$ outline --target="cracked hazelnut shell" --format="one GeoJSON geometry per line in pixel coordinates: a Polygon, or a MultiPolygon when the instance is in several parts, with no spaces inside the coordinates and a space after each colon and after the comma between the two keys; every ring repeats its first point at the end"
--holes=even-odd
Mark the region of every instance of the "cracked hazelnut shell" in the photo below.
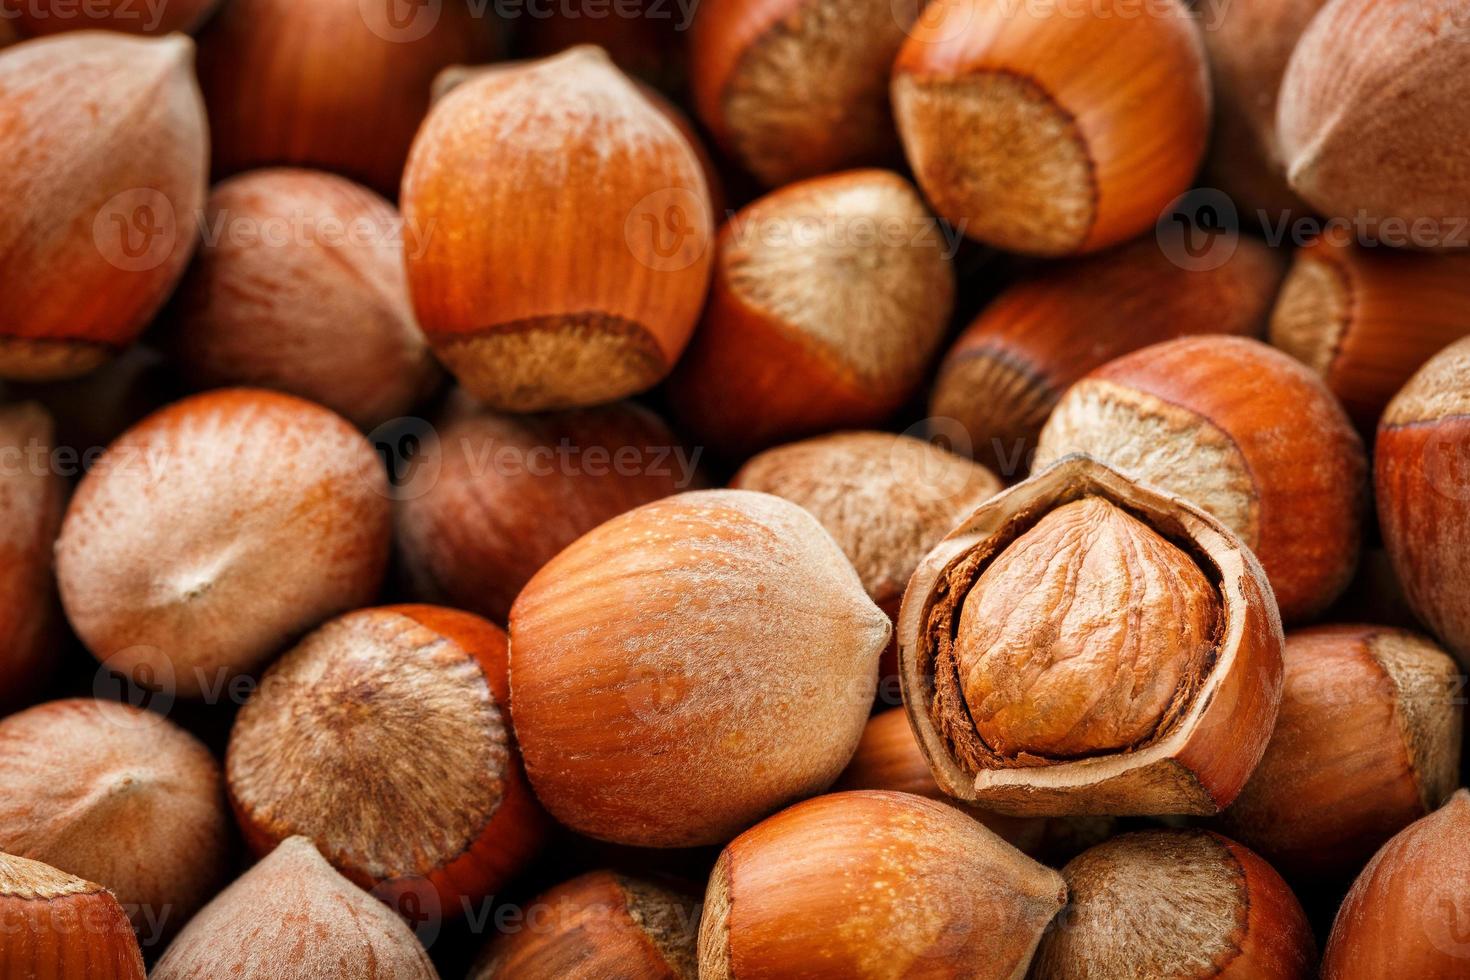
{"type": "Polygon", "coordinates": [[[186,36],[146,40],[111,32],[85,31],[31,41],[8,51],[0,66],[0,102],[6,109],[0,133],[0,170],[7,174],[8,190],[0,202],[0,253],[6,256],[0,275],[0,377],[16,380],[51,380],[84,375],[133,342],[162,305],[186,267],[196,239],[194,218],[204,201],[208,152],[204,110],[191,67],[195,48],[186,36]]]}
{"type": "Polygon", "coordinates": [[[259,389],[234,388],[193,396],[154,413],[118,438],[81,482],[65,516],[55,552],[62,603],[76,633],[99,660],[142,683],[188,697],[215,695],[236,675],[257,669],[299,634],[338,612],[370,602],[380,587],[391,543],[387,477],[371,446],[346,420],[306,400],[259,389]]]}
{"type": "Polygon", "coordinates": [[[1222,815],[1221,830],[1256,850],[1294,880],[1327,880],[1354,873],[1396,832],[1435,809],[1458,784],[1464,708],[1460,702],[1460,673],[1453,659],[1424,637],[1406,631],[1369,626],[1324,626],[1287,634],[1285,652],[1285,681],[1279,718],[1262,760],[1234,804],[1222,815]]]}
{"type": "Polygon", "coordinates": [[[1183,2],[1141,3],[1112,0],[1076,7],[1049,4],[1006,6],[979,0],[960,0],[919,19],[893,66],[892,101],[905,152],[921,189],[936,211],[967,236],[1008,251],[1053,256],[1095,251],[1132,238],[1152,227],[1169,202],[1189,188],[1204,153],[1212,108],[1206,54],[1195,19],[1183,2]]]}
{"type": "Polygon", "coordinates": [[[626,844],[667,847],[721,844],[764,816],[796,800],[821,792],[840,774],[859,740],[874,698],[878,659],[892,632],[887,616],[872,603],[840,547],[808,512],[783,499],[746,490],[682,493],[616,517],[577,541],[540,570],[517,599],[510,616],[512,713],[531,782],[542,803],[560,822],[590,837],[626,844]]]}
{"type": "Polygon", "coordinates": [[[707,290],[713,238],[709,190],[698,158],[683,132],[596,48],[578,47],[552,58],[488,73],[455,87],[436,103],[416,139],[403,182],[401,201],[405,219],[422,237],[408,252],[409,281],[417,316],[437,355],[470,393],[494,409],[524,412],[590,406],[645,391],[663,379],[688,342],[707,290]]]}
{"type": "Polygon", "coordinates": [[[0,611],[0,708],[25,703],[52,673],[59,612],[55,591],[52,551],[60,526],[66,489],[50,455],[55,447],[54,423],[48,412],[32,402],[0,408],[0,453],[12,460],[0,470],[0,611]]]}
{"type": "Polygon", "coordinates": [[[0,853],[0,920],[5,926],[4,942],[0,942],[0,975],[9,978],[46,978],[50,980],[144,980],[146,975],[140,950],[125,913],[112,894],[99,885],[68,875],[40,862],[0,853]]]}
{"type": "Polygon", "coordinates": [[[1086,453],[1129,476],[1189,500],[1218,518],[1256,554],[1268,575],[1284,620],[1304,621],[1328,607],[1352,579],[1358,559],[1366,495],[1366,461],[1362,442],[1338,402],[1317,375],[1284,353],[1247,338],[1204,336],[1167,341],[1122,357],[1091,373],[1064,394],[1040,435],[1036,466],[1044,466],[1068,453],[1086,453]]]}
{"type": "Polygon", "coordinates": [[[899,621],[900,670],[909,718],[941,790],[966,803],[1017,816],[1213,814],[1232,803],[1265,749],[1280,701],[1282,630],[1269,585],[1253,553],[1221,523],[1184,501],[1131,481],[1087,456],[1073,456],[982,505],[923,560],[908,587],[899,621]]]}
{"type": "Polygon", "coordinates": [[[471,614],[430,606],[393,606],[350,613],[319,628],[274,664],[236,719],[225,760],[231,802],[247,842],[255,854],[268,854],[286,837],[305,836],[347,878],[393,903],[405,895],[425,909],[425,883],[437,892],[439,913],[450,919],[500,888],[532,860],[544,836],[544,816],[527,786],[507,714],[506,636],[500,628],[471,614]]]}
{"type": "Polygon", "coordinates": [[[162,3],[140,3],[135,0],[89,0],[84,4],[59,0],[7,0],[0,4],[0,21],[12,22],[21,34],[32,37],[84,30],[106,30],[139,35],[161,36],[175,32],[195,32],[220,5],[221,0],[168,0],[162,3]]]}
{"type": "Polygon", "coordinates": [[[1066,888],[1059,874],[1029,859],[976,822],[952,808],[903,792],[846,792],[820,797],[786,809],[737,837],[723,851],[709,879],[698,940],[701,980],[769,980],[796,976],[817,980],[903,976],[964,976],[984,980],[1012,980],[1023,976],[1045,926],[1066,902],[1066,888]]]}

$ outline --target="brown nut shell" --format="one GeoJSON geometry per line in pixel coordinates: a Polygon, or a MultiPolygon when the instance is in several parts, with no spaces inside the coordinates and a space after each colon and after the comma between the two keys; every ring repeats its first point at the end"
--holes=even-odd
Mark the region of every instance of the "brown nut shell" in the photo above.
{"type": "Polygon", "coordinates": [[[106,30],[139,35],[160,36],[178,31],[193,32],[201,26],[220,4],[222,0],[167,0],[161,3],[140,3],[135,0],[93,0],[80,4],[66,0],[5,0],[0,6],[0,22],[13,22],[22,34],[31,37],[83,30],[106,30]]]}
{"type": "Polygon", "coordinates": [[[1266,747],[1280,700],[1282,631],[1269,586],[1254,555],[1223,524],[1182,500],[1139,485],[1087,456],[1072,456],[981,506],[923,560],[908,587],[899,622],[900,670],[910,719],[941,790],[965,802],[1013,815],[1216,813],[1235,798],[1266,747]],[[1001,674],[975,673],[976,659],[961,649],[977,635],[963,621],[978,581],[1004,559],[1016,566],[1016,575],[987,585],[986,602],[1000,601],[1015,588],[1014,613],[996,622],[998,650],[1017,661],[1001,674]],[[970,716],[977,677],[1011,678],[983,696],[990,732],[1011,747],[989,744],[970,716]],[[1066,712],[1095,732],[1075,745],[1050,734],[1066,712]],[[1043,545],[1039,537],[1052,518],[1058,553],[1029,568],[1019,560],[1043,545]],[[1084,672],[1042,670],[1048,658],[1065,658],[1085,648],[1084,672]],[[1126,679],[1147,662],[1177,678],[1172,692],[1152,673],[1141,674],[1137,689],[1126,679]],[[1081,527],[1071,527],[1068,506],[1087,505],[1094,513],[1081,527]],[[1145,734],[1120,749],[1106,750],[1134,732],[1145,734]]]}
{"type": "Polygon", "coordinates": [[[55,429],[51,416],[39,405],[28,403],[0,408],[0,709],[25,703],[51,674],[59,615],[54,582],[52,551],[60,526],[66,489],[54,463],[55,429]]]}
{"type": "Polygon", "coordinates": [[[125,913],[112,894],[103,887],[66,874],[39,862],[0,853],[0,922],[4,922],[4,940],[0,942],[0,976],[11,978],[45,978],[49,980],[144,980],[146,975],[140,950],[125,913]]]}
{"type": "Polygon", "coordinates": [[[727,846],[711,874],[700,931],[699,950],[701,980],[770,980],[797,976],[814,980],[908,976],[962,976],[985,980],[1017,980],[1023,976],[1044,928],[1067,900],[1062,877],[1021,854],[973,820],[947,806],[901,792],[848,792],[825,796],[796,805],[751,828],[727,846]]]}

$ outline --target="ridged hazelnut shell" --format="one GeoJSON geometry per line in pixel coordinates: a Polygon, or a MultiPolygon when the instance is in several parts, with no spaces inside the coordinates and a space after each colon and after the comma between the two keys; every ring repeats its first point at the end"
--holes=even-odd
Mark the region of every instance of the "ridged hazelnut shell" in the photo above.
{"type": "Polygon", "coordinates": [[[225,762],[230,798],[249,846],[264,855],[289,836],[306,836],[345,877],[392,901],[408,893],[420,909],[430,912],[425,883],[438,893],[438,913],[450,919],[497,890],[528,864],[543,839],[545,819],[527,784],[509,726],[505,631],[469,613],[429,606],[395,606],[352,612],[317,629],[272,667],[237,718],[225,762]]]}
{"type": "Polygon", "coordinates": [[[1306,980],[1315,976],[1316,945],[1306,916],[1291,889],[1267,863],[1243,846],[1218,835],[1200,830],[1160,830],[1124,835],[1090,849],[1068,863],[1061,871],[1069,890],[1069,905],[1041,942],[1028,980],[1065,980],[1082,977],[1172,980],[1306,980]]]}
{"type": "Polygon", "coordinates": [[[1189,187],[1204,153],[1212,106],[1207,61],[1198,25],[1183,2],[1142,4],[1109,0],[1073,8],[1049,4],[1000,5],[983,0],[960,0],[919,19],[893,65],[892,100],[905,151],[918,183],[937,212],[972,238],[1009,251],[1051,256],[1093,251],[1128,240],[1152,227],[1167,204],[1189,187]]]}
{"type": "Polygon", "coordinates": [[[837,777],[858,743],[874,697],[878,659],[892,632],[887,616],[868,598],[845,555],[815,518],[794,504],[767,494],[730,490],[680,494],[613,519],[574,543],[544,567],[518,597],[510,618],[512,714],[532,785],[551,815],[582,834],[619,843],[667,847],[722,843],[776,809],[823,790],[837,777]]]}
{"type": "Polygon", "coordinates": [[[531,900],[529,907],[540,911],[535,925],[523,925],[492,940],[469,975],[469,980],[601,980],[615,976],[623,980],[697,980],[697,942],[700,901],[662,884],[606,871],[594,871],[557,886],[531,900]]]}
{"type": "Polygon", "coordinates": [[[66,488],[54,465],[55,433],[51,416],[34,402],[0,408],[0,453],[8,461],[0,470],[0,611],[0,708],[25,702],[52,672],[58,615],[51,553],[60,527],[66,488]]]}
{"type": "Polygon", "coordinates": [[[170,308],[171,347],[189,381],[199,386],[249,385],[283,391],[320,403],[367,430],[406,413],[441,376],[414,318],[403,267],[403,234],[397,210],[375,192],[340,177],[309,170],[271,168],[228,179],[211,191],[204,213],[206,236],[170,308]]]}
{"type": "MultiPolygon", "coordinates": [[[[1262,755],[1276,718],[1281,693],[1283,637],[1279,617],[1262,569],[1250,550],[1218,521],[1180,499],[1133,482],[1087,456],[1066,457],[1046,471],[986,502],[923,560],[908,586],[898,626],[900,670],[910,720],[940,788],[951,797],[997,812],[1027,816],[1093,814],[1214,814],[1232,802],[1262,755]],[[952,734],[973,723],[963,709],[950,678],[935,673],[955,649],[962,602],[984,570],[1045,515],[1087,498],[1100,498],[1137,519],[1199,566],[1218,605],[1214,638],[1208,658],[1187,671],[1151,738],[1126,750],[1073,758],[1002,758],[991,751],[967,762],[952,734]]],[[[1140,579],[1122,578],[1112,583],[1125,607],[1103,615],[1108,624],[1139,613],[1129,604],[1140,579]]],[[[1082,609],[1097,596],[1063,596],[1058,609],[1082,609]]],[[[1105,699],[1089,717],[1104,720],[1112,702],[1105,699]]],[[[1125,640],[1140,642],[1131,625],[1124,630],[1125,640]]],[[[1023,642],[1040,642],[1047,634],[1041,623],[1036,636],[1023,642]]]]}
{"type": "Polygon", "coordinates": [[[86,646],[105,664],[185,697],[217,694],[234,675],[259,668],[297,635],[335,614],[371,601],[381,584],[391,538],[387,478],[369,443],[348,422],[324,408],[296,397],[239,387],[195,396],[156,412],[120,437],[83,479],[67,511],[57,545],[57,572],[66,615],[86,646]]]}
{"type": "Polygon", "coordinates": [[[185,268],[196,241],[195,217],[204,200],[208,155],[204,110],[192,71],[193,45],[185,36],[141,40],[117,33],[86,31],[33,41],[8,51],[0,66],[0,166],[7,177],[7,192],[0,201],[0,343],[0,378],[43,380],[80,376],[133,342],[162,305],[185,268]]]}
{"type": "Polygon", "coordinates": [[[688,342],[707,290],[713,238],[707,185],[698,158],[684,134],[595,48],[576,48],[553,58],[483,75],[454,88],[434,106],[415,142],[401,191],[404,216],[422,238],[408,252],[408,273],[415,309],[434,350],[467,390],[491,407],[510,412],[590,406],[644,391],[663,379],[688,342]]]}
{"type": "Polygon", "coordinates": [[[1223,816],[1220,829],[1258,851],[1294,880],[1322,880],[1352,874],[1392,835],[1433,810],[1458,785],[1464,708],[1460,701],[1461,676],[1453,659],[1424,637],[1406,631],[1367,626],[1324,626],[1287,634],[1284,693],[1277,724],[1261,762],[1237,800],[1223,816]]]}
{"type": "Polygon", "coordinates": [[[1041,433],[1036,464],[1041,467],[1069,453],[1086,452],[1129,476],[1191,501],[1219,519],[1255,553],[1266,570],[1283,618],[1289,622],[1306,620],[1329,606],[1351,580],[1358,560],[1366,495],[1366,460],[1362,442],[1342,408],[1320,377],[1292,358],[1264,344],[1245,338],[1206,336],[1169,341],[1126,355],[1091,373],[1064,394],[1041,433]]]}
{"type": "Polygon", "coordinates": [[[222,0],[167,0],[163,3],[148,4],[129,0],[90,0],[85,5],[61,0],[13,0],[4,14],[5,19],[12,18],[19,32],[31,37],[81,30],[106,30],[132,34],[159,36],[179,31],[192,32],[202,25],[220,4],[222,0]]]}
{"type": "Polygon", "coordinates": [[[699,952],[701,980],[769,980],[797,976],[814,980],[908,976],[962,976],[985,980],[1020,980],[1045,927],[1066,901],[1065,886],[1059,874],[1034,862],[971,819],[949,807],[901,792],[849,792],[824,796],[792,807],[753,827],[726,846],[711,875],[700,930],[699,952]]]}
{"type": "Polygon", "coordinates": [[[210,980],[231,976],[243,980],[438,980],[437,972],[416,936],[392,910],[336,872],[305,838],[293,837],[280,845],[210,903],[175,940],[153,970],[150,980],[210,980]]]}
{"type": "Polygon", "coordinates": [[[117,900],[101,886],[69,875],[39,862],[0,853],[0,920],[5,926],[4,942],[0,942],[0,977],[54,980],[144,980],[146,975],[141,954],[128,919],[117,900]]]}

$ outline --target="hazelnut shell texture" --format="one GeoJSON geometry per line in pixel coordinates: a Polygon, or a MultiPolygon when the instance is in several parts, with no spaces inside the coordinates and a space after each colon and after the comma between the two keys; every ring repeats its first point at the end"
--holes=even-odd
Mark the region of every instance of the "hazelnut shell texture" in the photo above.
{"type": "Polygon", "coordinates": [[[169,0],[161,4],[142,4],[129,0],[91,0],[83,6],[64,0],[14,0],[3,5],[3,18],[12,19],[21,34],[32,37],[81,30],[106,30],[138,35],[159,36],[179,32],[191,33],[201,26],[220,4],[222,0],[169,0]]]}
{"type": "Polygon", "coordinates": [[[52,551],[60,526],[66,488],[54,465],[55,432],[52,416],[37,404],[25,403],[0,408],[0,452],[14,461],[0,470],[0,611],[0,707],[26,702],[51,673],[59,614],[55,593],[52,551]]]}
{"type": "Polygon", "coordinates": [[[146,977],[142,956],[127,917],[115,898],[99,885],[69,875],[38,862],[0,852],[0,921],[5,922],[5,941],[0,943],[0,975],[9,978],[46,978],[50,980],[142,980],[146,977]]]}

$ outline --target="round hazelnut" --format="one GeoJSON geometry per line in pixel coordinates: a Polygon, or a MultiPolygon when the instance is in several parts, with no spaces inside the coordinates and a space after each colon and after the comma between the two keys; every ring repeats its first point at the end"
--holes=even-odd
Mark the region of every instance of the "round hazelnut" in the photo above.
{"type": "Polygon", "coordinates": [[[737,457],[784,440],[839,428],[875,425],[884,421],[919,389],[947,328],[954,303],[954,274],[943,239],[911,184],[890,171],[862,170],[812,179],[769,193],[731,218],[719,236],[711,295],[700,328],[672,380],[671,396],[681,421],[718,450],[737,457]]]}
{"type": "Polygon", "coordinates": [[[1379,521],[1388,551],[1410,606],[1463,665],[1470,665],[1470,572],[1464,558],[1470,551],[1470,443],[1470,337],[1454,343],[1425,364],[1390,403],[1380,424],[1375,451],[1375,485],[1379,521]]]}
{"type": "Polygon", "coordinates": [[[40,861],[105,886],[114,893],[141,934],[155,929],[170,935],[211,898],[223,882],[230,861],[231,829],[219,766],[202,742],[161,716],[126,705],[86,699],[49,702],[0,720],[0,850],[40,861]]]}
{"type": "Polygon", "coordinates": [[[1131,482],[1087,456],[1074,456],[982,505],[923,560],[908,587],[899,622],[899,651],[905,706],[940,789],[964,802],[1010,815],[1212,814],[1230,804],[1261,757],[1275,720],[1280,697],[1282,633],[1270,588],[1254,555],[1219,522],[1181,500],[1131,482]]]}
{"type": "Polygon", "coordinates": [[[507,717],[506,635],[499,627],[468,613],[428,606],[398,606],[352,612],[319,628],[274,664],[237,718],[225,761],[230,798],[248,844],[258,854],[270,853],[285,837],[304,836],[346,877],[388,899],[414,901],[424,910],[427,884],[436,892],[439,912],[449,918],[498,889],[526,865],[542,841],[544,818],[526,783],[507,717]]]}
{"type": "Polygon", "coordinates": [[[4,941],[0,943],[0,975],[9,978],[85,978],[89,980],[144,980],[146,975],[141,953],[129,922],[117,900],[103,887],[66,874],[39,862],[0,853],[0,923],[4,923],[4,941]]]}
{"type": "Polygon", "coordinates": [[[304,837],[289,838],[205,907],[173,942],[150,974],[151,980],[209,980],[226,976],[247,980],[438,980],[438,975],[418,938],[393,911],[337,873],[304,837]]]}
{"type": "Polygon", "coordinates": [[[1028,977],[1032,980],[1061,980],[1079,977],[1146,977],[1150,980],[1190,980],[1205,976],[1229,980],[1307,980],[1315,975],[1316,945],[1306,916],[1291,889],[1267,863],[1246,848],[1219,835],[1199,830],[1168,830],[1126,834],[1096,846],[1069,862],[1062,871],[1070,896],[1068,907],[1043,937],[1028,977]]]}
{"type": "Polygon", "coordinates": [[[1251,238],[1242,238],[1232,258],[1213,270],[1186,270],[1174,262],[1150,239],[1031,274],[1000,293],[963,332],[946,355],[929,400],[930,415],[959,422],[968,435],[974,455],[1007,477],[1024,477],[1044,423],[1064,392],[1088,373],[1118,357],[1152,344],[1188,335],[1208,333],[1254,336],[1261,332],[1285,270],[1278,252],[1251,238]]]}
{"type": "Polygon", "coordinates": [[[1371,435],[1386,405],[1408,380],[1433,355],[1470,332],[1470,257],[1446,254],[1414,254],[1359,246],[1337,236],[1324,236],[1295,251],[1292,266],[1271,317],[1270,341],[1319,373],[1361,430],[1371,435]]]}
{"type": "Polygon", "coordinates": [[[0,377],[32,381],[76,377],[93,369],[135,340],[164,302],[186,266],[196,240],[194,217],[204,202],[208,153],[204,111],[191,68],[194,46],[185,36],[143,40],[113,32],[76,32],[19,45],[0,60],[0,103],[5,104],[6,122],[0,130],[0,172],[7,174],[7,191],[0,202],[0,372],[0,377]]]}
{"type": "Polygon", "coordinates": [[[937,212],[970,237],[1007,250],[1044,256],[1094,251],[1132,238],[1152,227],[1167,204],[1189,187],[1204,153],[1211,110],[1210,82],[1199,29],[1184,2],[1141,3],[1137,0],[1104,0],[1084,5],[1036,4],[1004,5],[981,0],[959,0],[919,19],[893,67],[892,101],[905,152],[920,187],[937,212]]]}
{"type": "Polygon", "coordinates": [[[1401,831],[1379,850],[1351,887],[1336,916],[1324,954],[1321,975],[1324,980],[1378,980],[1389,977],[1453,980],[1465,976],[1470,957],[1463,928],[1470,896],[1470,852],[1464,844],[1470,835],[1470,792],[1460,789],[1440,808],[1401,831]]]}
{"type": "Polygon", "coordinates": [[[409,281],[418,318],[436,352],[471,395],[502,411],[532,411],[589,406],[644,391],[663,379],[688,342],[707,289],[712,235],[708,188],[697,156],[681,131],[595,48],[583,47],[546,60],[486,73],[454,88],[435,105],[415,142],[403,184],[402,204],[406,220],[423,238],[408,250],[409,281]]]}
{"type": "Polygon", "coordinates": [[[390,546],[391,527],[386,475],[368,443],[348,422],[325,409],[289,395],[242,387],[194,396],[153,414],[116,440],[82,481],[65,517],[56,551],[58,580],[66,614],[83,642],[107,666],[186,697],[215,694],[235,675],[256,669],[300,633],[339,612],[372,601],[381,582],[390,546]]]}
{"type": "Polygon", "coordinates": [[[518,597],[510,616],[512,713],[532,786],[553,817],[582,834],[619,843],[665,847],[720,843],[782,806],[822,791],[840,774],[858,742],[874,697],[878,659],[892,631],[886,616],[871,602],[842,550],[810,514],[780,497],[745,491],[700,491],[648,504],[592,530],[545,566],[518,597]]]}
{"type": "Polygon", "coordinates": [[[187,379],[199,386],[251,385],[283,391],[318,402],[367,430],[403,414],[439,380],[438,368],[414,319],[404,271],[401,227],[396,210],[376,193],[343,178],[308,170],[276,169],[248,173],[225,181],[212,190],[203,216],[208,235],[185,277],[172,306],[173,350],[187,379]]]}
{"type": "Polygon", "coordinates": [[[1464,708],[1459,700],[1461,678],[1454,660],[1422,636],[1400,630],[1363,626],[1332,626],[1305,630],[1287,635],[1285,651],[1285,682],[1279,719],[1264,756],[1239,797],[1222,818],[1222,830],[1258,851],[1292,879],[1321,880],[1356,872],[1389,837],[1434,809],[1458,784],[1464,708]]]}
{"type": "Polygon", "coordinates": [[[1358,559],[1366,490],[1366,463],[1363,445],[1339,403],[1317,375],[1289,356],[1251,339],[1210,336],[1169,341],[1129,354],[1094,371],[1064,394],[1040,435],[1036,464],[1039,468],[1069,453],[1086,453],[1130,476],[1187,499],[1223,522],[1258,556],[1268,575],[1284,620],[1301,621],[1323,611],[1350,582],[1358,559]]]}
{"type": "Polygon", "coordinates": [[[696,945],[701,902],[664,884],[600,870],[576,878],[535,897],[528,905],[528,916],[536,922],[495,937],[469,975],[469,980],[603,980],[614,977],[624,980],[697,980],[696,945]]]}
{"type": "Polygon", "coordinates": [[[1062,877],[1020,853],[973,820],[946,806],[901,792],[851,792],[825,796],[793,806],[740,835],[722,852],[709,881],[698,940],[701,980],[763,980],[786,977],[966,976],[994,980],[1024,976],[1043,929],[1067,900],[1062,877]]]}
{"type": "Polygon", "coordinates": [[[51,674],[58,619],[52,565],[52,551],[59,529],[66,490],[51,455],[56,445],[51,415],[34,403],[0,407],[0,480],[0,708],[26,702],[51,674]]]}
{"type": "Polygon", "coordinates": [[[415,594],[428,601],[443,601],[504,624],[517,595],[537,571],[565,547],[600,524],[645,503],[666,497],[699,482],[695,461],[658,416],[628,401],[590,409],[531,416],[510,416],[484,409],[463,398],[457,400],[437,429],[437,476],[425,493],[408,495],[396,504],[395,526],[398,551],[415,594]]]}
{"type": "Polygon", "coordinates": [[[0,6],[0,23],[13,20],[17,30],[29,37],[84,30],[106,30],[132,34],[157,36],[180,32],[193,32],[201,26],[220,4],[221,0],[166,0],[162,3],[141,3],[136,0],[89,0],[84,5],[68,0],[5,0],[0,6]]]}
{"type": "Polygon", "coordinates": [[[478,16],[474,4],[437,2],[403,9],[361,0],[228,0],[200,35],[199,77],[209,114],[214,172],[221,177],[264,166],[291,164],[341,173],[390,196],[397,193],[411,142],[429,106],[430,85],[437,71],[449,65],[488,59],[497,45],[494,17],[478,16]]]}

